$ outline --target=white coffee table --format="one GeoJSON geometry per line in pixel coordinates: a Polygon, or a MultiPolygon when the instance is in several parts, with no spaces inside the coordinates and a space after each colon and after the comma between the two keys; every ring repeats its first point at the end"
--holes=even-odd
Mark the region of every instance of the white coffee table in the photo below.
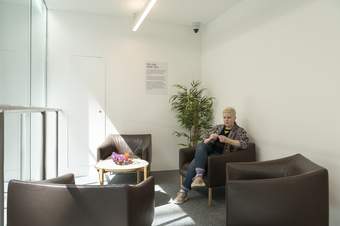
{"type": "Polygon", "coordinates": [[[95,166],[99,174],[99,181],[100,185],[104,185],[104,174],[108,172],[121,173],[136,172],[137,174],[137,183],[139,183],[139,172],[142,171],[144,172],[144,181],[145,179],[146,181],[148,172],[147,173],[147,168],[149,164],[147,161],[138,158],[132,159],[132,164],[122,165],[115,164],[113,160],[110,158],[111,159],[101,160],[95,166]]]}

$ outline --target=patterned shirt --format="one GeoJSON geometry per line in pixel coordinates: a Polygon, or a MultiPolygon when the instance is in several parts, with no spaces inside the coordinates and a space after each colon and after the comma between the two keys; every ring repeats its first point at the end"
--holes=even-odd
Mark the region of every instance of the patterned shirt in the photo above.
{"type": "MultiPolygon", "coordinates": [[[[231,129],[227,137],[234,140],[238,140],[240,143],[240,147],[236,147],[229,144],[225,144],[224,149],[224,150],[229,152],[231,151],[235,151],[238,149],[247,149],[249,141],[249,137],[248,139],[247,132],[243,128],[238,126],[235,122],[233,127],[231,129]]],[[[212,134],[223,134],[224,132],[224,124],[219,124],[221,125],[217,125],[211,129],[205,138],[207,138],[212,134]]]]}

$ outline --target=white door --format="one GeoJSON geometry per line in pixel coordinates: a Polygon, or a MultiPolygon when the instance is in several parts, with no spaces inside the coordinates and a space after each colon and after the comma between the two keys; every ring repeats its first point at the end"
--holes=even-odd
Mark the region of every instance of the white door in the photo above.
{"type": "Polygon", "coordinates": [[[82,176],[87,176],[89,172],[94,171],[94,165],[96,161],[96,157],[97,147],[104,141],[105,137],[105,89],[106,85],[105,64],[104,58],[98,57],[72,56],[70,62],[70,71],[66,93],[67,99],[63,105],[66,114],[68,127],[68,167],[70,171],[82,176]]]}

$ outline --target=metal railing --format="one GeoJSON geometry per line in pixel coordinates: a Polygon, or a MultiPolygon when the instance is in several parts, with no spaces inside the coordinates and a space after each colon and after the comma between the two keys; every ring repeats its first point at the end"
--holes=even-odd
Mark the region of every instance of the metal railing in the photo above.
{"type": "Polygon", "coordinates": [[[46,166],[47,158],[46,160],[47,142],[47,113],[52,112],[56,113],[56,148],[55,146],[56,151],[55,155],[56,159],[56,173],[58,177],[58,155],[59,149],[58,145],[59,121],[59,114],[62,109],[52,108],[28,107],[20,106],[0,105],[0,184],[0,216],[0,225],[4,225],[4,165],[5,141],[5,123],[6,115],[12,113],[40,113],[42,117],[42,166],[41,171],[42,179],[46,179],[46,166]]]}

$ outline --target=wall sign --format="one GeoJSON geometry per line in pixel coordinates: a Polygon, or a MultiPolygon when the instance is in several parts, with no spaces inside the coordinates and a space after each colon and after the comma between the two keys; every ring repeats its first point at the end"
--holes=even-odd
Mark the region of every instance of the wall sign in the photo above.
{"type": "Polygon", "coordinates": [[[168,63],[160,62],[148,62],[145,64],[146,76],[146,93],[149,94],[156,94],[158,95],[167,94],[167,79],[168,67],[168,63]]]}

